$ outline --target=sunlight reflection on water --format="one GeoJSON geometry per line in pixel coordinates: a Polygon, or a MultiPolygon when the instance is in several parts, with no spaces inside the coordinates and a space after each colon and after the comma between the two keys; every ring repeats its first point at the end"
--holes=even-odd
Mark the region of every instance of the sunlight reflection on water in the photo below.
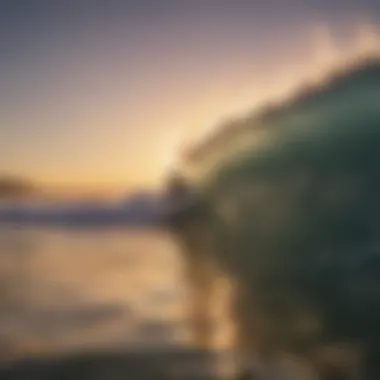
{"type": "Polygon", "coordinates": [[[151,344],[186,343],[188,333],[185,321],[186,307],[186,287],[182,277],[182,260],[168,234],[159,231],[149,230],[91,230],[8,228],[0,228],[0,297],[0,339],[6,346],[2,350],[18,355],[97,347],[151,344]]]}

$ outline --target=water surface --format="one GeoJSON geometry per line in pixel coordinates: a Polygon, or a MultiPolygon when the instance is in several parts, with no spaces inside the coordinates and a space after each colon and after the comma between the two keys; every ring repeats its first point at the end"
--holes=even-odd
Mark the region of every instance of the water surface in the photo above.
{"type": "Polygon", "coordinates": [[[92,229],[20,228],[0,227],[0,330],[1,354],[7,356],[39,355],[47,353],[106,347],[160,345],[175,343],[186,344],[189,334],[186,319],[187,287],[182,274],[183,261],[169,233],[151,229],[92,229]]]}

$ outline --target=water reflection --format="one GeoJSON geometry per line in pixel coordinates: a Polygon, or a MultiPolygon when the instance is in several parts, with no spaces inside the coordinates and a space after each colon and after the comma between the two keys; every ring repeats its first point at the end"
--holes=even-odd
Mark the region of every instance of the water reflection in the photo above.
{"type": "Polygon", "coordinates": [[[13,355],[17,356],[65,351],[79,348],[151,344],[186,343],[188,334],[185,314],[187,289],[183,279],[181,258],[169,235],[154,230],[82,230],[7,228],[1,227],[0,232],[0,277],[1,281],[0,326],[0,336],[3,343],[2,355],[13,355]]]}

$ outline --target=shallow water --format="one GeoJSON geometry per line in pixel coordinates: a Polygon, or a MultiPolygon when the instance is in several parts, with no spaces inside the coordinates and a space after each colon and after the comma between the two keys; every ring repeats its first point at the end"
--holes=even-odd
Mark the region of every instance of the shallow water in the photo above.
{"type": "MultiPolygon", "coordinates": [[[[166,231],[150,229],[69,229],[47,228],[13,228],[1,226],[0,231],[0,353],[2,358],[30,356],[94,349],[98,349],[176,345],[189,346],[191,334],[188,315],[189,305],[189,287],[184,276],[184,266],[183,257],[170,235],[166,231]]],[[[216,335],[225,336],[226,328],[222,316],[215,316],[216,335]]]]}
{"type": "Polygon", "coordinates": [[[1,227],[0,232],[0,338],[2,355],[14,355],[19,356],[91,348],[178,343],[186,344],[188,333],[186,321],[186,287],[183,277],[181,256],[169,235],[159,230],[127,229],[85,229],[79,230],[65,229],[17,228],[1,227]]]}

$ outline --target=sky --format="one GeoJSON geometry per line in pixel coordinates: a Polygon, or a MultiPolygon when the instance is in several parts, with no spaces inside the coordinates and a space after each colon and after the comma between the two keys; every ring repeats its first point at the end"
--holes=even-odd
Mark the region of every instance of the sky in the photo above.
{"type": "Polygon", "coordinates": [[[157,186],[169,164],[173,164],[183,144],[195,139],[211,126],[234,110],[247,108],[269,88],[283,86],[279,77],[285,73],[301,71],[315,51],[314,31],[326,24],[342,46],[351,42],[354,26],[368,20],[377,25],[380,20],[380,3],[376,0],[168,0],[8,0],[0,1],[0,173],[30,179],[51,188],[84,189],[128,189],[157,186]]]}

